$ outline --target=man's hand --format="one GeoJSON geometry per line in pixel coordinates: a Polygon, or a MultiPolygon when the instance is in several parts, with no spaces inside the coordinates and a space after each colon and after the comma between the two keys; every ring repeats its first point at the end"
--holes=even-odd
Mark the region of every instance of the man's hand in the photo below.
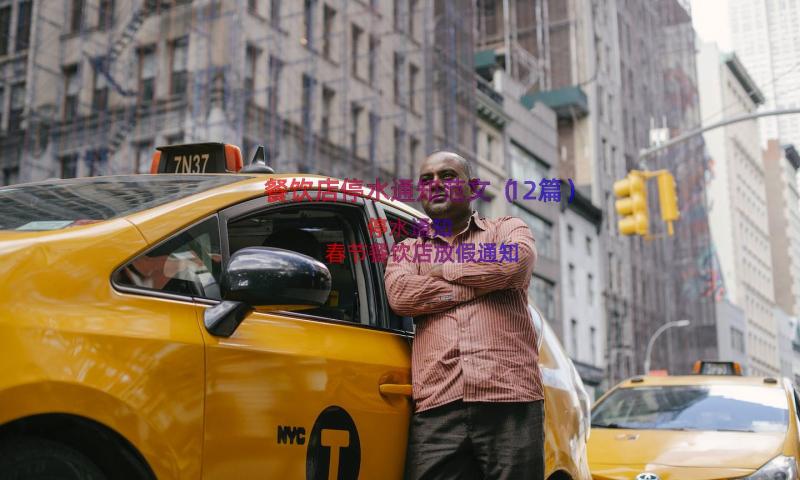
{"type": "Polygon", "coordinates": [[[493,289],[489,288],[475,288],[475,293],[476,297],[484,296],[485,295],[494,291],[493,289]]]}
{"type": "Polygon", "coordinates": [[[440,264],[434,264],[431,269],[428,273],[429,276],[434,277],[443,278],[443,274],[442,265],[440,264]]]}

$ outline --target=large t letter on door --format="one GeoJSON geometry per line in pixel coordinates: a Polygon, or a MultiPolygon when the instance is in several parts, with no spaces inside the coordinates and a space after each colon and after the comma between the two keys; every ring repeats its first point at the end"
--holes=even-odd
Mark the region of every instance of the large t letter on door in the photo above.
{"type": "Polygon", "coordinates": [[[322,429],[320,442],[322,446],[330,447],[330,458],[328,474],[328,480],[337,480],[338,478],[340,454],[340,449],[345,448],[349,446],[349,432],[345,430],[322,429]]]}

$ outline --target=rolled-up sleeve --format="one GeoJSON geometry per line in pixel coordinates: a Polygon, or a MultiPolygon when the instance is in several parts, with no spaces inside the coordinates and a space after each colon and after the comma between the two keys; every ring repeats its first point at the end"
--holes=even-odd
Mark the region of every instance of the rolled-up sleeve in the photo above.
{"type": "MultiPolygon", "coordinates": [[[[425,315],[445,311],[476,297],[475,289],[469,286],[456,284],[441,278],[419,274],[419,265],[410,261],[395,261],[390,257],[387,263],[384,277],[386,290],[389,303],[396,314],[407,316],[414,316],[425,315]]],[[[409,238],[406,242],[413,241],[409,238]]]]}
{"type": "Polygon", "coordinates": [[[537,257],[534,238],[528,226],[520,219],[511,217],[502,222],[497,235],[498,240],[503,244],[514,245],[518,248],[518,257],[516,261],[494,262],[476,262],[454,263],[444,265],[442,270],[444,279],[457,284],[482,289],[497,290],[503,288],[523,288],[529,281],[534,269],[537,257]]]}

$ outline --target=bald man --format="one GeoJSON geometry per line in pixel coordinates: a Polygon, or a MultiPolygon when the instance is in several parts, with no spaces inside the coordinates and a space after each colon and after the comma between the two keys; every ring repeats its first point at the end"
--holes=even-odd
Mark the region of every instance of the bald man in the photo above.
{"type": "Polygon", "coordinates": [[[429,218],[452,223],[451,236],[432,235],[426,238],[410,238],[404,241],[413,253],[419,244],[431,244],[431,252],[446,252],[432,263],[417,263],[388,260],[385,276],[389,303],[397,314],[414,317],[416,328],[412,357],[413,396],[415,409],[410,428],[406,470],[407,479],[542,479],[544,474],[544,394],[538,362],[536,334],[527,310],[527,291],[536,259],[536,249],[531,231],[522,220],[511,217],[485,219],[471,209],[471,167],[459,154],[444,151],[432,154],[421,163],[419,181],[428,183],[430,189],[421,202],[429,218]],[[495,261],[478,253],[488,244],[518,249],[518,259],[495,261]],[[456,254],[446,259],[448,248],[458,253],[468,244],[475,244],[476,262],[459,262],[456,254]]]}

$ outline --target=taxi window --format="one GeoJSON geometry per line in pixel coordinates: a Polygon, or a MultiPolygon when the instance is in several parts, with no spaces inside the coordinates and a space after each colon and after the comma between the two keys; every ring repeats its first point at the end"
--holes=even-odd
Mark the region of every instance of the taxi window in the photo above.
{"type": "Polygon", "coordinates": [[[52,181],[0,188],[0,230],[56,230],[70,226],[106,220],[155,207],[188,196],[245,179],[250,177],[227,175],[132,175],[130,176],[98,177],[52,181]]]}
{"type": "Polygon", "coordinates": [[[221,300],[221,293],[219,283],[221,271],[221,261],[218,217],[214,216],[183,231],[136,258],[118,270],[112,278],[117,286],[141,288],[161,292],[217,300],[221,300]]]}
{"type": "Polygon", "coordinates": [[[375,316],[370,313],[371,283],[368,275],[369,247],[362,223],[352,211],[357,207],[341,208],[333,206],[287,206],[268,210],[229,222],[228,235],[230,255],[245,247],[265,246],[295,251],[319,260],[328,267],[332,278],[332,290],[324,306],[317,308],[304,310],[300,313],[350,322],[370,324],[375,316]]]}
{"type": "Polygon", "coordinates": [[[407,218],[387,211],[386,216],[393,239],[395,243],[399,243],[413,236],[415,232],[414,223],[407,218]]]}
{"type": "Polygon", "coordinates": [[[654,429],[755,432],[785,432],[788,426],[789,409],[784,389],[747,385],[699,385],[695,386],[665,386],[622,388],[616,390],[593,408],[592,425],[598,428],[654,429]]]}

